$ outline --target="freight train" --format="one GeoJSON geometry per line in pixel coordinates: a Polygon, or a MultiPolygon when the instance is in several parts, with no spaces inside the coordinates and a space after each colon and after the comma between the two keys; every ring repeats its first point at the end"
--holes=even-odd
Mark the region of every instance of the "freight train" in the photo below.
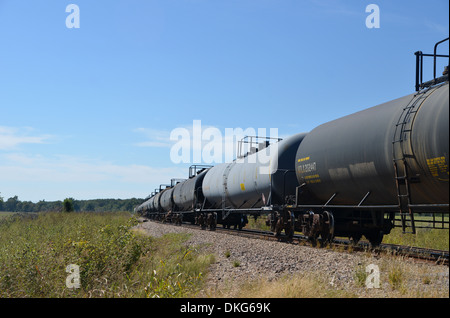
{"type": "Polygon", "coordinates": [[[436,77],[436,61],[434,65],[434,78],[427,82],[422,82],[423,66],[423,57],[449,57],[436,54],[436,47],[449,38],[437,43],[433,54],[416,53],[416,93],[322,124],[308,133],[300,133],[280,141],[271,142],[267,139],[252,151],[230,162],[212,166],[192,166],[187,180],[172,180],[171,184],[156,191],[135,209],[136,213],[152,218],[179,223],[188,221],[213,230],[217,224],[241,228],[246,225],[250,216],[267,216],[267,223],[276,236],[283,232],[289,238],[296,231],[301,232],[315,242],[320,237],[323,242],[331,241],[334,236],[349,237],[355,244],[364,235],[372,245],[380,244],[384,235],[389,234],[393,227],[398,226],[415,233],[421,222],[414,217],[425,212],[432,216],[433,225],[448,228],[449,196],[449,97],[448,66],[441,77],[436,77]],[[270,161],[262,160],[261,156],[268,156],[270,161]]]}

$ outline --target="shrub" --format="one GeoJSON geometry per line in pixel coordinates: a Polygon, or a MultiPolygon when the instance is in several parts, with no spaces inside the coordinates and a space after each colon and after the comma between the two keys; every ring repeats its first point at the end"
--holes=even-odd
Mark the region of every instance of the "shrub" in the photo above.
{"type": "Polygon", "coordinates": [[[74,210],[74,206],[73,199],[71,198],[66,198],[65,200],[64,198],[62,209],[63,212],[73,212],[74,210]]]}
{"type": "Polygon", "coordinates": [[[0,288],[0,297],[179,297],[195,293],[212,258],[201,255],[194,250],[189,249],[183,245],[186,235],[156,238],[145,236],[132,229],[138,222],[127,213],[41,213],[35,218],[12,218],[2,219],[0,225],[0,288]],[[80,288],[69,289],[66,285],[67,276],[66,267],[71,264],[79,265],[80,288]]]}

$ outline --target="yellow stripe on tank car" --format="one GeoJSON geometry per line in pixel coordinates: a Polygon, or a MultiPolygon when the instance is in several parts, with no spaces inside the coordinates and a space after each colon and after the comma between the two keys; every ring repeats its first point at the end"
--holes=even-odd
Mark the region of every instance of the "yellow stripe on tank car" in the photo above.
{"type": "Polygon", "coordinates": [[[298,162],[302,162],[305,161],[310,160],[310,156],[306,157],[298,159],[298,162]]]}

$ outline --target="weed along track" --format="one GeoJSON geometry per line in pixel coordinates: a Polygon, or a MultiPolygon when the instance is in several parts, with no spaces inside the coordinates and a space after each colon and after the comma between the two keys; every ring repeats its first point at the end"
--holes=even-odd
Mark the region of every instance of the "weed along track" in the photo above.
{"type": "Polygon", "coordinates": [[[336,244],[335,248],[318,248],[296,240],[292,243],[286,243],[266,236],[255,239],[251,231],[231,231],[218,228],[214,231],[202,230],[198,227],[182,226],[157,222],[142,222],[136,228],[149,235],[158,237],[173,233],[186,233],[191,235],[185,244],[208,255],[213,254],[215,261],[209,268],[204,286],[196,296],[201,297],[448,297],[449,277],[449,270],[448,266],[431,262],[417,262],[406,256],[352,249],[348,250],[336,244]]]}
{"type": "Polygon", "coordinates": [[[157,239],[139,234],[133,228],[139,223],[128,213],[63,213],[49,212],[39,213],[32,217],[19,216],[2,219],[0,223],[0,298],[160,298],[185,297],[195,294],[203,279],[203,274],[211,263],[212,259],[186,247],[183,243],[188,235],[175,235],[157,239]]]}

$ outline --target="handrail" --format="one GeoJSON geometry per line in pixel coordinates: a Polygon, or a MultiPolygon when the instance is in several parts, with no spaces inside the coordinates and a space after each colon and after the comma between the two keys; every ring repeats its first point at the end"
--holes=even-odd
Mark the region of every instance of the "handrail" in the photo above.
{"type": "Polygon", "coordinates": [[[417,51],[414,53],[416,57],[416,69],[415,86],[415,90],[418,91],[423,88],[429,87],[443,82],[448,80],[448,74],[437,78],[436,75],[436,61],[437,57],[444,57],[449,58],[449,55],[437,54],[437,47],[442,43],[449,40],[448,37],[438,42],[434,45],[434,49],[433,54],[425,54],[421,51],[417,51]],[[433,65],[433,79],[424,83],[423,80],[423,56],[428,57],[433,57],[434,64],[433,65]]]}

